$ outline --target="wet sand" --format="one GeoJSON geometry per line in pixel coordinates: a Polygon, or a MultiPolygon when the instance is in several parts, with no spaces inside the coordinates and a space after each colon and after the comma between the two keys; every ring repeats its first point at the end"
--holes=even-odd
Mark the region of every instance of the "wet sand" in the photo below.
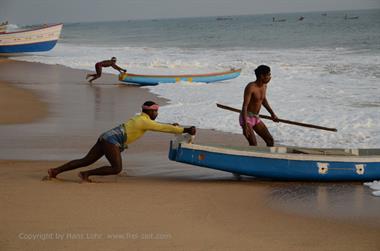
{"type": "Polygon", "coordinates": [[[47,105],[39,100],[37,95],[29,91],[23,89],[17,88],[3,82],[0,82],[0,107],[5,109],[1,109],[0,124],[11,124],[30,123],[36,120],[43,118],[47,112],[47,105]]]}
{"type": "MultiPolygon", "coordinates": [[[[114,75],[107,74],[94,85],[88,85],[84,79],[86,72],[59,66],[4,60],[0,62],[0,81],[13,90],[12,95],[0,89],[0,99],[7,96],[8,102],[22,101],[20,92],[31,96],[26,106],[33,112],[39,107],[46,107],[27,121],[13,119],[10,125],[5,115],[1,112],[0,138],[0,198],[2,202],[0,208],[0,250],[7,250],[182,250],[380,250],[379,227],[350,220],[295,213],[291,210],[278,210],[275,200],[281,201],[295,189],[304,184],[261,181],[251,179],[235,180],[231,174],[171,162],[167,158],[168,141],[173,137],[167,134],[149,133],[129,148],[123,155],[125,169],[122,175],[93,178],[102,183],[80,184],[76,171],[61,174],[61,181],[41,181],[47,169],[59,165],[72,158],[79,157],[86,153],[101,132],[114,126],[136,113],[144,100],[152,99],[163,105],[166,101],[152,95],[142,88],[119,85],[114,75]]],[[[200,129],[197,142],[229,143],[246,145],[242,136],[200,129]]],[[[19,113],[20,105],[8,105],[7,113],[19,113]]],[[[326,199],[317,205],[327,201],[327,207],[332,204],[326,199]]]]}

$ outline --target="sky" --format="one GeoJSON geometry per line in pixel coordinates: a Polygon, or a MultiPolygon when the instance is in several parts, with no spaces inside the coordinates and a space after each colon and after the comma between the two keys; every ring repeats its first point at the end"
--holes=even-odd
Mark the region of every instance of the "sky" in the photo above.
{"type": "Polygon", "coordinates": [[[0,0],[0,23],[7,20],[13,24],[34,24],[64,22],[82,22],[145,19],[210,16],[262,14],[273,13],[301,12],[340,10],[347,10],[370,9],[380,8],[380,0],[0,0]]]}

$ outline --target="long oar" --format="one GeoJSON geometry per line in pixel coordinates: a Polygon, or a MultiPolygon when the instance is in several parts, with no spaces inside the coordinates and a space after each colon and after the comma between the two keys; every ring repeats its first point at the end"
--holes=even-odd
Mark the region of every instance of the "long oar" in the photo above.
{"type": "MultiPolygon", "coordinates": [[[[299,122],[282,119],[278,119],[279,122],[295,125],[312,128],[330,131],[337,132],[337,129],[335,128],[330,128],[316,125],[303,123],[299,122]]],[[[216,103],[217,107],[227,110],[235,112],[241,113],[241,110],[235,108],[220,104],[216,103]]],[[[259,117],[264,119],[268,119],[273,121],[273,119],[271,116],[263,115],[260,114],[259,117]]]]}

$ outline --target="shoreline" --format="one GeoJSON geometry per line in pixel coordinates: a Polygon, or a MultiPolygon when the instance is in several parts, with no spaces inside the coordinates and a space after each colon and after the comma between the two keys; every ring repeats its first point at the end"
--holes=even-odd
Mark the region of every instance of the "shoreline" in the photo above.
{"type": "MultiPolygon", "coordinates": [[[[66,160],[78,157],[87,152],[101,133],[119,124],[140,111],[142,103],[147,100],[153,100],[161,105],[167,104],[168,100],[151,93],[148,89],[118,83],[116,75],[104,74],[97,84],[90,85],[84,78],[89,71],[71,69],[60,65],[49,65],[11,60],[0,63],[0,81],[7,82],[13,86],[37,93],[40,100],[48,105],[48,110],[43,119],[29,125],[16,124],[12,127],[8,127],[3,130],[3,142],[0,142],[0,146],[7,145],[3,152],[0,152],[0,159],[66,160]],[[23,136],[18,139],[23,140],[25,144],[19,144],[17,136],[12,135],[16,131],[23,131],[23,136]],[[23,74],[17,74],[19,68],[23,68],[23,74]],[[22,156],[16,152],[23,152],[22,156]]],[[[148,132],[143,138],[131,146],[128,152],[141,151],[147,144],[154,145],[147,151],[165,151],[166,156],[168,142],[172,139],[171,135],[148,132]],[[165,143],[165,150],[159,150],[165,143]]],[[[207,129],[199,129],[196,141],[215,143],[232,142],[238,145],[246,145],[244,136],[207,129]]],[[[181,123],[181,121],[171,121],[171,123],[181,123]]]]}
{"type": "MultiPolygon", "coordinates": [[[[351,250],[380,250],[379,228],[336,219],[303,216],[271,207],[273,188],[277,183],[249,179],[236,182],[231,174],[168,161],[167,148],[171,135],[150,132],[123,153],[123,158],[126,174],[93,178],[100,183],[80,184],[76,170],[62,174],[61,181],[41,181],[48,168],[60,165],[65,160],[85,154],[100,132],[119,121],[132,115],[139,110],[142,100],[153,99],[162,104],[166,102],[142,88],[106,86],[115,82],[112,74],[105,74],[101,80],[106,85],[96,86],[87,85],[83,79],[85,72],[64,67],[14,61],[9,61],[0,67],[0,82],[7,82],[16,88],[25,88],[26,92],[36,93],[38,98],[48,106],[45,115],[25,124],[0,125],[0,148],[3,152],[0,157],[0,199],[4,202],[0,207],[0,247],[9,250],[33,249],[38,250],[88,250],[127,249],[156,250],[351,250]],[[7,160],[4,156],[20,156],[42,158],[49,155],[53,161],[39,160],[7,160]],[[19,68],[23,68],[23,74],[17,74],[19,68]]],[[[199,129],[198,142],[246,144],[242,135],[234,135],[217,131],[199,129]]],[[[18,95],[13,93],[8,99],[17,99],[18,95]]],[[[88,168],[102,165],[103,160],[88,168]]],[[[27,105],[34,111],[35,105],[27,105]]]]}
{"type": "Polygon", "coordinates": [[[35,92],[19,87],[15,87],[11,84],[0,80],[0,107],[4,108],[1,113],[0,120],[0,124],[20,124],[31,123],[44,118],[48,116],[48,105],[41,100],[35,92]],[[15,96],[18,98],[13,98],[15,96]]]}

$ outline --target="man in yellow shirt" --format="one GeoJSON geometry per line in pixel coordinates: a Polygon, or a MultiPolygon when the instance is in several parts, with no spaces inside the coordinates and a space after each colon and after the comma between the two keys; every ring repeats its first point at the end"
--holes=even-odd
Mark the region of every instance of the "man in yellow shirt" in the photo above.
{"type": "Polygon", "coordinates": [[[122,162],[121,153],[127,146],[129,144],[137,140],[147,131],[153,131],[171,133],[175,134],[188,133],[192,135],[196,134],[196,128],[193,126],[186,128],[181,127],[176,124],[171,125],[159,123],[154,121],[158,114],[159,106],[152,101],[148,101],[143,104],[141,114],[135,116],[124,123],[100,135],[95,145],[90,150],[84,158],[73,160],[59,167],[49,169],[48,174],[50,179],[55,178],[60,173],[71,170],[90,165],[97,161],[103,156],[105,156],[109,162],[111,166],[104,166],[91,170],[80,172],[79,177],[86,182],[92,182],[88,177],[95,175],[103,176],[108,175],[115,175],[121,172],[122,168],[122,162]]]}

